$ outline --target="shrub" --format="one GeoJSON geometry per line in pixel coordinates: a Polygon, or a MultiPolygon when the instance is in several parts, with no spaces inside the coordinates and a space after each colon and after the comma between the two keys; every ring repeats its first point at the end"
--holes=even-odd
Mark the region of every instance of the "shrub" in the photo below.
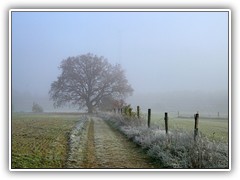
{"type": "Polygon", "coordinates": [[[43,112],[43,108],[38,104],[34,102],[33,101],[32,112],[37,113],[42,113],[43,112]]]}

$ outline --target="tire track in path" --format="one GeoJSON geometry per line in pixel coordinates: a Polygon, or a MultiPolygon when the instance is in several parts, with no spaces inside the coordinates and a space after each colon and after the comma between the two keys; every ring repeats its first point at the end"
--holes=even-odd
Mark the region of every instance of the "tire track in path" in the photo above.
{"type": "Polygon", "coordinates": [[[88,130],[88,134],[86,135],[88,135],[86,148],[86,153],[84,163],[83,163],[85,168],[95,168],[97,167],[95,155],[95,150],[94,133],[94,123],[92,119],[91,118],[88,130]]]}
{"type": "Polygon", "coordinates": [[[84,165],[85,168],[160,168],[151,162],[150,158],[143,152],[141,148],[137,147],[133,142],[131,142],[124,136],[120,133],[112,129],[103,119],[96,117],[91,117],[90,124],[88,130],[88,136],[86,150],[84,165]]]}

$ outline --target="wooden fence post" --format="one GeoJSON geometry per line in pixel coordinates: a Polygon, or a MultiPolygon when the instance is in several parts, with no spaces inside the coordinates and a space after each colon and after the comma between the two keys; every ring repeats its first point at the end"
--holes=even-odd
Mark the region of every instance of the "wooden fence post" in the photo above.
{"type": "Polygon", "coordinates": [[[137,106],[137,114],[138,120],[140,117],[140,108],[141,107],[137,106]]]}
{"type": "Polygon", "coordinates": [[[122,107],[120,110],[121,116],[122,114],[122,107]]]}
{"type": "Polygon", "coordinates": [[[165,124],[165,129],[167,135],[168,133],[168,114],[169,113],[165,112],[165,118],[164,116],[165,124]]]}
{"type": "Polygon", "coordinates": [[[148,128],[150,128],[150,124],[151,116],[151,109],[148,109],[148,128]]]}
{"type": "Polygon", "coordinates": [[[198,113],[194,115],[195,120],[194,131],[194,141],[196,141],[198,134],[198,130],[199,118],[199,114],[198,113]]]}

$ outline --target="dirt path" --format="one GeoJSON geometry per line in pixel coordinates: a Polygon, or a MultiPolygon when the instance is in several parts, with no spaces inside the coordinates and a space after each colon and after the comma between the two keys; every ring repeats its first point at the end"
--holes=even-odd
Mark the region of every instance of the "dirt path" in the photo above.
{"type": "Polygon", "coordinates": [[[94,133],[94,123],[92,119],[91,118],[90,122],[87,135],[88,135],[87,141],[86,150],[85,159],[83,164],[85,168],[93,168],[97,167],[96,163],[95,154],[95,150],[94,133]]]}
{"type": "Polygon", "coordinates": [[[120,133],[114,130],[103,120],[99,118],[95,117],[91,117],[89,121],[87,136],[87,140],[85,150],[85,157],[81,168],[157,168],[150,160],[148,156],[142,152],[142,150],[133,143],[128,140],[120,133]]]}

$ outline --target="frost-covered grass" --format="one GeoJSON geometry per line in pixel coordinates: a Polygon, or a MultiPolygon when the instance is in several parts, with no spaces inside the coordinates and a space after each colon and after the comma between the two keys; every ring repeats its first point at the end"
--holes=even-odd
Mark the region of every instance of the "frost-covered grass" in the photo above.
{"type": "Polygon", "coordinates": [[[72,168],[81,167],[81,163],[83,162],[84,157],[84,153],[87,133],[88,117],[84,115],[80,117],[80,119],[72,130],[69,134],[68,146],[69,148],[67,162],[67,168],[72,168]]]}
{"type": "Polygon", "coordinates": [[[146,125],[143,121],[136,119],[131,119],[117,115],[106,114],[102,115],[102,117],[107,120],[107,122],[127,136],[130,139],[141,146],[141,147],[147,151],[147,154],[153,158],[161,164],[163,168],[215,168],[213,169],[222,168],[229,168],[228,159],[228,144],[222,142],[210,141],[207,137],[200,133],[196,141],[194,141],[193,132],[189,131],[185,132],[177,130],[171,131],[166,136],[165,131],[156,126],[149,128],[146,125]]]}

